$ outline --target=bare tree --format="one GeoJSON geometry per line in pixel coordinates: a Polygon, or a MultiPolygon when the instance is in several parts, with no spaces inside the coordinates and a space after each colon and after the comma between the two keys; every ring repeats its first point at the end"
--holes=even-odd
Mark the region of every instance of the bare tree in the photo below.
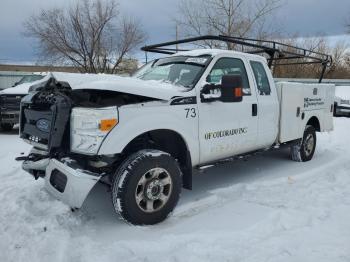
{"type": "MultiPolygon", "coordinates": [[[[271,15],[281,5],[281,0],[204,0],[200,1],[196,0],[183,0],[180,2],[179,9],[180,17],[176,21],[185,32],[185,36],[194,36],[210,34],[231,36],[240,37],[256,37],[261,38],[266,37],[271,28],[267,28],[266,18],[271,15]]],[[[222,47],[214,42],[210,41],[206,41],[203,45],[211,47],[222,47]]],[[[226,48],[231,49],[235,47],[228,42],[226,48]]]]}
{"type": "Polygon", "coordinates": [[[25,35],[37,39],[39,44],[38,47],[39,52],[45,59],[49,59],[58,63],[68,63],[78,68],[81,72],[100,73],[98,72],[111,73],[115,73],[119,71],[123,61],[129,53],[145,40],[145,34],[140,27],[138,22],[130,18],[120,17],[119,12],[119,6],[115,0],[80,0],[73,6],[67,9],[57,8],[46,10],[42,10],[39,15],[34,15],[25,22],[25,35]]]}
{"type": "Polygon", "coordinates": [[[336,42],[336,43],[330,50],[330,52],[332,56],[332,64],[329,68],[326,74],[326,77],[331,78],[345,78],[349,79],[350,77],[350,62],[349,44],[342,40],[340,40],[336,42]]]}
{"type": "MultiPolygon", "coordinates": [[[[325,74],[325,78],[350,78],[350,62],[348,65],[348,45],[344,41],[340,40],[332,45],[329,42],[326,37],[315,37],[299,38],[295,36],[294,38],[279,40],[287,44],[294,46],[301,46],[309,50],[320,53],[327,54],[332,56],[332,61],[331,65],[327,67],[325,74]]],[[[274,69],[274,74],[276,77],[299,78],[318,78],[322,70],[322,66],[319,64],[296,64],[288,66],[278,66],[278,62],[274,69]]],[[[308,60],[304,58],[294,59],[293,62],[304,62],[308,60]]]]}

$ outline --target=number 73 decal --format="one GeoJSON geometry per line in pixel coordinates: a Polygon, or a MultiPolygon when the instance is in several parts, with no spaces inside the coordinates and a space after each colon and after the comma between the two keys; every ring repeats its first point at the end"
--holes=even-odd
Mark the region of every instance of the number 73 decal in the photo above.
{"type": "Polygon", "coordinates": [[[186,118],[195,118],[197,116],[196,109],[194,108],[186,108],[184,109],[186,112],[186,118]]]}

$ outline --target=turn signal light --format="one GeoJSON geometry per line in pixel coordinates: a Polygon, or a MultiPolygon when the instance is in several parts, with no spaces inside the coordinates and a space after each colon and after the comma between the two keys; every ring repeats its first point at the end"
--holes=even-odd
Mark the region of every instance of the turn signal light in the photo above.
{"type": "Polygon", "coordinates": [[[109,131],[115,126],[118,124],[118,120],[116,119],[104,119],[106,120],[101,120],[99,127],[100,130],[105,132],[109,131]]]}
{"type": "Polygon", "coordinates": [[[235,97],[242,97],[243,95],[242,88],[241,87],[239,88],[235,88],[235,92],[234,90],[235,94],[235,97]]]}

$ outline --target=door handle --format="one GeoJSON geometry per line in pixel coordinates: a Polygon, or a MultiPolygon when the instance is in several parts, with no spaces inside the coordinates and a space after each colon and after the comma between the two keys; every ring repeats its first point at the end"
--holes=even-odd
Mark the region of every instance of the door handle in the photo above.
{"type": "Polygon", "coordinates": [[[258,113],[258,109],[257,104],[252,104],[252,116],[257,116],[258,113]]]}

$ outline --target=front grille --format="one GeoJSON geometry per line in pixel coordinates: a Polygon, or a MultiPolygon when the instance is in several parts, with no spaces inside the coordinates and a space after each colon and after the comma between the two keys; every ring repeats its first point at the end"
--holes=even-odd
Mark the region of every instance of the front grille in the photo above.
{"type": "Polygon", "coordinates": [[[61,94],[49,94],[42,92],[27,95],[22,99],[20,113],[20,137],[39,148],[44,148],[51,154],[69,150],[69,123],[71,106],[70,99],[61,94]]]}
{"type": "Polygon", "coordinates": [[[20,106],[21,100],[23,97],[23,95],[1,95],[0,98],[0,103],[1,111],[18,111],[20,110],[20,106]]]}
{"type": "Polygon", "coordinates": [[[38,121],[44,119],[50,122],[51,124],[53,117],[53,113],[49,110],[36,110],[27,108],[23,108],[22,112],[21,129],[22,138],[38,143],[47,145],[49,140],[50,134],[50,130],[40,130],[37,126],[38,121]]]}

